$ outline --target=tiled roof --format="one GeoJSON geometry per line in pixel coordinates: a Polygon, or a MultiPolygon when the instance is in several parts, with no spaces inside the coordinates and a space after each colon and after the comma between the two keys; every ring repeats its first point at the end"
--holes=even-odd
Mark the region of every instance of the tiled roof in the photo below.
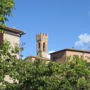
{"type": "Polygon", "coordinates": [[[30,56],[30,58],[42,59],[43,60],[50,61],[50,59],[43,57],[34,56],[30,56]]]}
{"type": "Polygon", "coordinates": [[[86,50],[82,50],[73,48],[65,48],[67,49],[63,49],[52,53],[50,54],[54,54],[64,51],[70,51],[81,52],[86,53],[90,53],[90,51],[86,50]]]}
{"type": "Polygon", "coordinates": [[[7,31],[9,31],[20,34],[21,35],[25,34],[25,32],[19,29],[17,29],[14,27],[10,27],[4,26],[6,27],[0,27],[1,28],[7,31]]]}

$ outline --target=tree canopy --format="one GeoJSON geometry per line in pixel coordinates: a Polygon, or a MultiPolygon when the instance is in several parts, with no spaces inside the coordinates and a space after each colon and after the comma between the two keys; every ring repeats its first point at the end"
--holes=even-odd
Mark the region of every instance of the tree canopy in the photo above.
{"type": "Polygon", "coordinates": [[[89,63],[81,58],[77,57],[75,57],[72,61],[66,60],[68,61],[64,64],[60,64],[52,61],[47,64],[46,62],[38,59],[33,62],[28,61],[30,60],[23,60],[19,59],[13,55],[16,53],[17,49],[13,48],[13,50],[11,50],[13,54],[12,55],[9,51],[10,47],[11,47],[9,42],[4,42],[0,47],[1,51],[0,52],[0,83],[3,83],[0,86],[0,90],[19,90],[89,90],[90,88],[90,63],[89,63]],[[10,75],[9,76],[11,79],[12,77],[13,83],[11,83],[8,81],[7,81],[4,79],[6,75],[10,75]]]}
{"type": "Polygon", "coordinates": [[[8,16],[12,15],[12,9],[14,9],[14,4],[15,4],[14,0],[0,0],[0,24],[4,24],[6,20],[7,22],[8,20],[8,16]]]}

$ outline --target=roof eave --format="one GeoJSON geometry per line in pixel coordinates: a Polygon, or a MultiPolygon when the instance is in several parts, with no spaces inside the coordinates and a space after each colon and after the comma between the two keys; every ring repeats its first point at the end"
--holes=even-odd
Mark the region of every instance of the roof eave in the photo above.
{"type": "Polygon", "coordinates": [[[50,53],[50,55],[58,53],[64,51],[74,51],[79,52],[90,53],[90,51],[85,50],[81,50],[77,49],[65,48],[67,49],[63,49],[52,53],[50,53]]]}
{"type": "Polygon", "coordinates": [[[0,27],[1,28],[5,30],[7,30],[11,31],[15,33],[17,33],[21,35],[27,34],[23,31],[12,27],[8,27],[4,26],[6,27],[0,27]]]}

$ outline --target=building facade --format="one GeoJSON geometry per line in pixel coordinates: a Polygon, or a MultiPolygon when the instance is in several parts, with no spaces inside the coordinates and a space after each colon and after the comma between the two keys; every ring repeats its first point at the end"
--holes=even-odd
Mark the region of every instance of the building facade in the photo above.
{"type": "Polygon", "coordinates": [[[43,57],[47,58],[48,50],[48,34],[41,33],[36,35],[37,48],[37,56],[42,57],[43,57]]]}
{"type": "MultiPolygon", "coordinates": [[[[6,40],[9,41],[12,47],[18,46],[19,48],[20,41],[20,37],[25,34],[24,31],[11,27],[0,27],[1,30],[2,28],[5,32],[6,33],[1,33],[0,31],[0,43],[1,43],[6,40]]],[[[5,75],[5,76],[4,80],[10,83],[18,82],[17,83],[19,82],[16,80],[15,80],[8,75],[5,75]]],[[[16,54],[17,58],[19,58],[19,54],[16,54]]]]}
{"type": "Polygon", "coordinates": [[[47,58],[48,52],[48,34],[42,33],[38,34],[36,36],[36,48],[37,50],[36,51],[37,55],[35,56],[30,56],[30,61],[33,62],[36,60],[41,59],[42,61],[46,61],[47,63],[51,60],[47,58]]]}
{"type": "MultiPolygon", "coordinates": [[[[1,30],[2,28],[5,32],[6,33],[1,33],[0,31],[0,43],[1,43],[6,40],[7,41],[9,41],[12,47],[18,46],[19,48],[20,41],[20,37],[25,34],[24,31],[11,27],[0,27],[1,30]]],[[[19,57],[19,54],[16,56],[19,57]]]]}
{"type": "Polygon", "coordinates": [[[2,41],[6,40],[10,42],[12,46],[18,45],[19,47],[19,42],[21,35],[25,34],[24,31],[11,27],[0,27],[0,29],[2,29],[6,32],[4,33],[0,33],[0,42],[4,42],[2,41]]]}
{"type": "Polygon", "coordinates": [[[90,51],[85,50],[73,49],[68,48],[66,49],[62,49],[64,50],[57,51],[53,53],[51,53],[51,60],[62,63],[66,63],[64,62],[67,60],[67,56],[68,58],[69,56],[72,61],[74,56],[82,57],[83,59],[88,61],[89,63],[90,61],[90,51]]]}

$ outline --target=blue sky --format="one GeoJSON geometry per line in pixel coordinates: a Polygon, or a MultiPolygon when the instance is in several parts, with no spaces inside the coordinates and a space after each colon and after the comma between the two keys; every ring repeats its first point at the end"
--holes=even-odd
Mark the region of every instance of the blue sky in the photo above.
{"type": "Polygon", "coordinates": [[[25,31],[27,34],[21,37],[20,43],[24,42],[27,44],[25,44],[23,53],[24,57],[32,55],[36,55],[36,34],[41,32],[46,33],[48,33],[49,37],[48,46],[48,51],[55,51],[66,48],[71,48],[73,47],[82,49],[82,44],[86,44],[85,45],[90,41],[90,4],[90,0],[15,0],[15,10],[13,10],[13,17],[9,17],[9,22],[6,22],[7,26],[15,27],[25,31]]]}

